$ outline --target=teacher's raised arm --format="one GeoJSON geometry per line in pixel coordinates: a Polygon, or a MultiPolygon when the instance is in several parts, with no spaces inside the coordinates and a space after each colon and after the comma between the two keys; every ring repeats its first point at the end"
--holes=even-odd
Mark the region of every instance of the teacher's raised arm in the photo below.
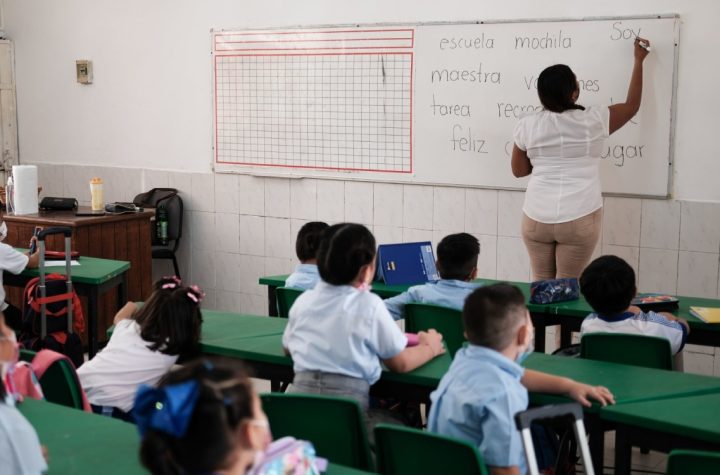
{"type": "Polygon", "coordinates": [[[514,177],[530,176],[526,191],[522,219],[522,235],[529,254],[534,280],[570,277],[578,277],[589,261],[600,237],[602,218],[602,201],[599,166],[604,141],[609,135],[629,121],[639,110],[642,93],[642,64],[649,51],[650,42],[638,37],[634,44],[634,66],[625,103],[610,106],[600,105],[585,107],[577,103],[580,92],[579,83],[570,67],[560,64],[551,66],[539,73],[537,85],[538,95],[544,109],[523,116],[515,126],[511,166],[514,177]]]}

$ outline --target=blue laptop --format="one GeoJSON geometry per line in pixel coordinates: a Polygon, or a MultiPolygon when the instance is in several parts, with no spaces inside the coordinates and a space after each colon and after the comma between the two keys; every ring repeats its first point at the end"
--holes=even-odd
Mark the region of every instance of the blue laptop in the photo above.
{"type": "Polygon", "coordinates": [[[421,242],[390,244],[383,244],[379,246],[377,256],[377,280],[381,280],[387,285],[398,285],[421,284],[430,281],[436,281],[440,278],[435,265],[435,260],[431,242],[421,242]]]}

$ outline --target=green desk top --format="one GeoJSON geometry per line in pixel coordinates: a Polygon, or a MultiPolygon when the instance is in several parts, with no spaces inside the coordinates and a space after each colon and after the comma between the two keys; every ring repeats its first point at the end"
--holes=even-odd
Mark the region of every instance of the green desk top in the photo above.
{"type": "MultiPolygon", "coordinates": [[[[138,455],[140,439],[135,426],[116,419],[88,413],[43,401],[27,399],[17,407],[35,428],[42,444],[47,447],[49,455],[49,469],[47,474],[69,475],[96,474],[100,471],[105,475],[127,475],[148,473],[140,464],[138,455]]],[[[347,467],[330,463],[325,474],[332,475],[361,475],[369,473],[347,467]]]]}
{"type": "Polygon", "coordinates": [[[49,469],[47,474],[95,474],[100,471],[105,475],[121,475],[147,473],[141,466],[138,458],[139,440],[136,426],[119,420],[88,413],[47,402],[27,399],[17,407],[35,428],[43,445],[47,446],[49,457],[49,469]]]}
{"type": "Polygon", "coordinates": [[[272,335],[281,335],[284,331],[287,321],[286,319],[266,317],[267,316],[244,315],[228,312],[208,310],[202,310],[203,317],[202,334],[203,342],[222,342],[227,340],[231,341],[241,338],[251,338],[272,335]]]}
{"type": "MultiPolygon", "coordinates": [[[[82,284],[99,285],[127,271],[130,267],[130,262],[81,256],[78,260],[80,265],[72,266],[71,273],[73,282],[82,284]]],[[[19,275],[30,278],[36,277],[40,274],[38,269],[26,269],[19,275]]],[[[65,266],[60,267],[52,267],[46,268],[46,273],[59,273],[64,275],[65,271],[65,266]]]]}
{"type": "Polygon", "coordinates": [[[717,417],[717,412],[720,405],[720,393],[708,394],[628,404],[605,408],[600,413],[602,419],[658,431],[676,434],[708,442],[720,444],[720,417],[717,417]]]}
{"type": "MultiPolygon", "coordinates": [[[[599,361],[548,355],[534,352],[523,365],[527,368],[569,378],[592,385],[602,385],[608,387],[615,397],[617,404],[623,405],[629,403],[707,393],[720,393],[720,378],[618,364],[599,361]]],[[[539,405],[563,402],[567,402],[568,398],[555,395],[533,393],[529,396],[531,403],[539,405]]],[[[597,412],[600,406],[594,405],[589,412],[597,412]]]]}

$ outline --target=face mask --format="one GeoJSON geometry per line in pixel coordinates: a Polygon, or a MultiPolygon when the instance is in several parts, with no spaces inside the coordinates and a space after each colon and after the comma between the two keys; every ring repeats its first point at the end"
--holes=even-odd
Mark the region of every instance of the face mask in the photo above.
{"type": "Polygon", "coordinates": [[[534,352],[534,343],[531,341],[527,347],[516,356],[515,362],[520,365],[534,352]]]}
{"type": "Polygon", "coordinates": [[[6,223],[3,221],[0,225],[0,241],[4,241],[5,237],[6,238],[8,230],[7,227],[6,223]]]}

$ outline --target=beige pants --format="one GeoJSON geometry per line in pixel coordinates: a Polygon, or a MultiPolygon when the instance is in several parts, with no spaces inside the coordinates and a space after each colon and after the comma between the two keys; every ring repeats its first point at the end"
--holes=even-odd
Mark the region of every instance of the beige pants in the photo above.
{"type": "Polygon", "coordinates": [[[533,275],[533,280],[541,280],[558,278],[579,277],[583,270],[589,262],[600,235],[602,219],[602,207],[592,213],[572,221],[556,224],[547,224],[536,221],[523,214],[522,227],[522,236],[529,253],[533,275]]]}

